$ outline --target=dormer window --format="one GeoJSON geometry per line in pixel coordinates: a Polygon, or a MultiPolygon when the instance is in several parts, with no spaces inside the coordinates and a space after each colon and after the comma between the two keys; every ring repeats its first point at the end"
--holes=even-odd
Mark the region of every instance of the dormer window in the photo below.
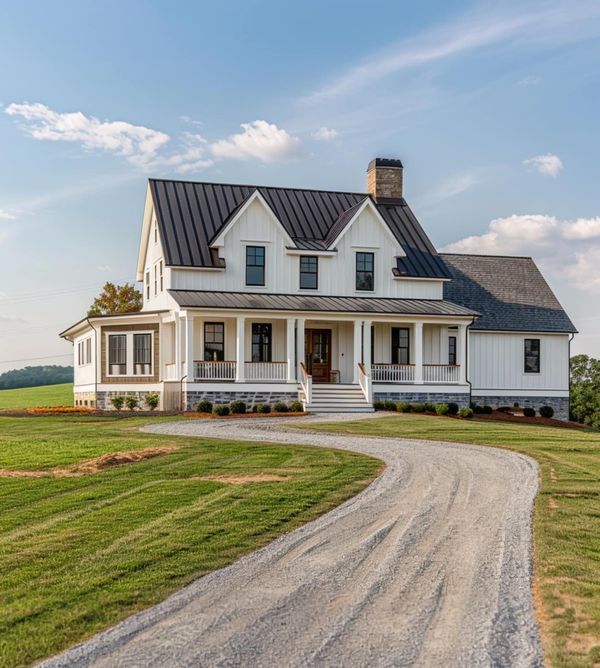
{"type": "Polygon", "coordinates": [[[265,247],[261,246],[246,246],[246,286],[265,286],[265,247]]]}
{"type": "Polygon", "coordinates": [[[374,291],[374,252],[356,252],[356,291],[374,291]]]}
{"type": "Polygon", "coordinates": [[[300,278],[299,285],[300,289],[310,289],[314,290],[318,289],[318,256],[300,256],[300,278]]]}

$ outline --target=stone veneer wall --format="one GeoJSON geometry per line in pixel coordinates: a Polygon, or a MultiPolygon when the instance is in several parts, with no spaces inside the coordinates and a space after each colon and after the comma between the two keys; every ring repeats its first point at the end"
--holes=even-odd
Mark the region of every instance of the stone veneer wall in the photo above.
{"type": "Polygon", "coordinates": [[[374,401],[384,401],[389,400],[397,402],[422,403],[457,403],[460,407],[469,405],[469,393],[444,393],[407,391],[379,392],[374,388],[374,401]]]}
{"type": "Polygon", "coordinates": [[[569,397],[537,397],[513,395],[509,396],[479,396],[474,393],[472,397],[472,402],[481,405],[488,405],[495,409],[501,406],[513,406],[516,402],[521,407],[531,407],[537,410],[542,406],[546,405],[551,406],[554,410],[554,418],[565,421],[569,419],[569,397]]]}
{"type": "Polygon", "coordinates": [[[189,391],[185,393],[184,405],[186,410],[194,410],[196,404],[202,399],[206,399],[215,404],[228,404],[234,400],[240,400],[244,401],[249,409],[254,405],[260,403],[265,403],[272,404],[279,401],[287,403],[291,401],[298,400],[298,391],[283,392],[279,391],[271,392],[267,389],[263,391],[250,392],[236,391],[189,391]]]}
{"type": "MultiPolygon", "coordinates": [[[[124,397],[133,396],[139,400],[140,408],[144,409],[148,409],[144,402],[145,396],[155,392],[147,390],[135,390],[122,391],[98,391],[96,397],[96,407],[100,410],[115,410],[110,401],[112,397],[120,396],[124,397]]],[[[161,393],[156,391],[160,398],[161,393]]],[[[122,410],[127,410],[125,405],[122,410]]]]}

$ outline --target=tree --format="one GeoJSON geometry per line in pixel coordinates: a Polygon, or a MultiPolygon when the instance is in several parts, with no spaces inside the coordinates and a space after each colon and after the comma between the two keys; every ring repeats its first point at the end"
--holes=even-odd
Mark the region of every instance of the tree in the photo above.
{"type": "Polygon", "coordinates": [[[600,428],[600,360],[582,354],[571,358],[571,417],[575,420],[596,428],[600,428]]]}
{"type": "Polygon", "coordinates": [[[142,293],[132,284],[126,283],[123,285],[118,285],[108,282],[106,282],[100,295],[96,298],[88,311],[89,316],[136,312],[141,310],[142,306],[142,293]]]}

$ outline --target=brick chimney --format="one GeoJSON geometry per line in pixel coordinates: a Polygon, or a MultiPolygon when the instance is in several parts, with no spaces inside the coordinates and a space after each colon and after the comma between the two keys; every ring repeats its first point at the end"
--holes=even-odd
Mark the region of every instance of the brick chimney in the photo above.
{"type": "Polygon", "coordinates": [[[401,199],[403,195],[403,167],[402,162],[398,159],[375,158],[369,163],[367,171],[367,192],[377,200],[384,199],[401,199]]]}

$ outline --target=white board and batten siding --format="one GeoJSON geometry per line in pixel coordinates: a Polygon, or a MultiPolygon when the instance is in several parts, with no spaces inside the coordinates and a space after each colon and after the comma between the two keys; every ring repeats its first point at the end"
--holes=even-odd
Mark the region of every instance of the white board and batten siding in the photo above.
{"type": "Polygon", "coordinates": [[[472,330],[469,335],[469,379],[472,383],[473,393],[493,395],[498,394],[513,395],[518,393],[531,394],[541,393],[567,395],[569,391],[569,334],[557,334],[487,332],[472,330]],[[524,342],[526,338],[540,339],[540,373],[524,373],[524,342]]]}
{"type": "Polygon", "coordinates": [[[90,385],[95,383],[96,379],[96,361],[99,354],[96,348],[96,342],[97,338],[92,328],[88,328],[73,339],[73,351],[74,383],[75,387],[90,385]],[[82,347],[82,352],[83,356],[80,360],[80,344],[82,347]]]}
{"type": "Polygon", "coordinates": [[[318,290],[299,290],[299,256],[289,253],[285,247],[290,245],[282,228],[259,200],[254,200],[224,235],[223,247],[219,248],[219,254],[226,262],[226,270],[204,270],[173,268],[170,272],[170,286],[174,289],[300,294],[402,298],[442,299],[443,285],[441,281],[431,280],[393,279],[392,267],[396,265],[396,256],[404,254],[391,234],[368,208],[363,211],[346,232],[337,245],[337,252],[330,256],[318,256],[318,290]],[[375,256],[375,290],[371,292],[355,291],[355,255],[357,251],[373,252],[375,256]],[[265,246],[265,286],[255,287],[245,285],[246,246],[265,246]]]}
{"type": "Polygon", "coordinates": [[[143,297],[143,311],[171,309],[178,307],[167,291],[170,286],[170,269],[165,265],[164,254],[156,219],[153,214],[149,227],[142,285],[143,297]],[[148,296],[147,275],[149,275],[150,283],[148,296]],[[162,263],[162,286],[160,275],[162,263]]]}

